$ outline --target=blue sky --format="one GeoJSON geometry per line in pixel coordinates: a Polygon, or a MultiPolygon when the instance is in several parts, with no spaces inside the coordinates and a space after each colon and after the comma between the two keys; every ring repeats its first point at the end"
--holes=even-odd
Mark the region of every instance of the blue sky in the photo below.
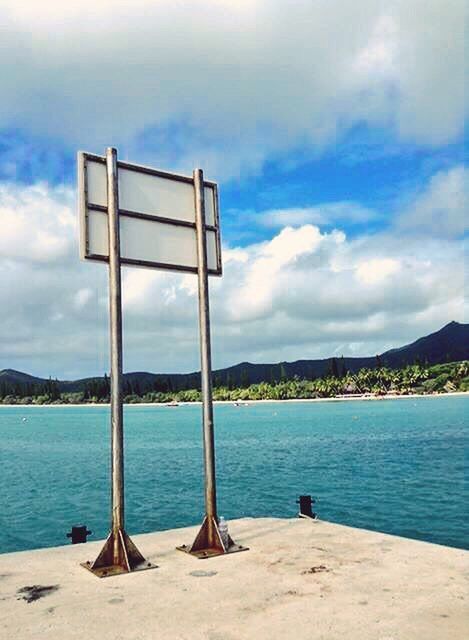
{"type": "MultiPolygon", "coordinates": [[[[466,121],[463,1],[455,0],[375,2],[283,2],[204,0],[188,3],[121,2],[117,8],[109,1],[71,0],[67,5],[51,0],[45,15],[32,0],[19,3],[6,0],[0,9],[6,43],[12,55],[0,61],[3,82],[0,106],[0,270],[4,285],[0,302],[9,311],[0,323],[0,368],[12,367],[41,375],[72,377],[103,372],[107,367],[106,277],[102,266],[77,262],[75,159],[78,148],[102,154],[107,145],[117,146],[122,159],[188,173],[197,165],[220,184],[225,267],[223,279],[212,282],[215,366],[227,366],[243,359],[257,362],[346,355],[368,355],[408,342],[454,319],[464,322],[464,255],[467,211],[466,121]]],[[[186,371],[198,368],[194,279],[162,273],[124,270],[126,365],[127,370],[186,371]]]]}

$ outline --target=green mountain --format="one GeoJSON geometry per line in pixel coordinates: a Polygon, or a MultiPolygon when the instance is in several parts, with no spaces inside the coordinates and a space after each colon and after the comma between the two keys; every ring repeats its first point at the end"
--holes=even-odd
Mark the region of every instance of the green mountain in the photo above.
{"type": "MultiPolygon", "coordinates": [[[[213,376],[215,386],[239,387],[264,381],[271,382],[297,377],[308,379],[318,378],[328,374],[341,375],[344,371],[355,372],[362,368],[374,368],[378,366],[398,368],[418,362],[423,365],[432,365],[469,359],[469,324],[461,324],[453,321],[438,331],[399,348],[392,349],[377,356],[354,358],[333,358],[264,364],[256,364],[244,362],[226,368],[215,370],[213,376]]],[[[89,391],[91,396],[97,387],[103,388],[110,383],[107,377],[86,378],[74,381],[60,381],[40,378],[10,369],[0,370],[0,397],[10,394],[21,395],[34,395],[42,393],[44,388],[66,392],[89,391]]],[[[200,372],[184,374],[157,374],[146,372],[132,372],[124,374],[124,395],[134,393],[138,395],[151,391],[169,392],[187,389],[200,388],[200,372]]]]}

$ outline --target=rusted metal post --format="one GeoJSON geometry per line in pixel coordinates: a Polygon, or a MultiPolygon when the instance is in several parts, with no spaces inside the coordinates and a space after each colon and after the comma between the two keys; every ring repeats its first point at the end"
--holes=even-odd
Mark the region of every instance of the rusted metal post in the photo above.
{"type": "Polygon", "coordinates": [[[110,322],[110,358],[111,370],[110,383],[111,434],[112,502],[112,530],[114,534],[114,559],[117,564],[119,558],[118,543],[118,532],[124,528],[124,486],[123,427],[122,380],[123,371],[122,356],[122,308],[121,285],[120,244],[117,151],[113,148],[107,148],[106,155],[108,206],[109,262],[109,300],[110,322]]]}
{"type": "Polygon", "coordinates": [[[155,567],[145,559],[125,532],[124,523],[124,450],[122,380],[123,376],[122,333],[122,306],[121,283],[119,206],[117,152],[116,148],[107,148],[106,156],[108,215],[109,270],[110,349],[111,378],[110,393],[111,425],[111,484],[112,506],[111,531],[102,550],[94,563],[85,563],[84,566],[100,577],[155,567]]]}
{"type": "Polygon", "coordinates": [[[196,168],[193,172],[198,269],[198,293],[201,375],[203,427],[204,469],[205,481],[205,506],[206,514],[201,528],[194,542],[191,547],[183,546],[177,548],[203,558],[247,549],[233,543],[232,539],[228,536],[228,546],[224,545],[218,526],[216,490],[215,453],[213,408],[209,299],[206,231],[205,200],[203,170],[196,168]]]}
{"type": "Polygon", "coordinates": [[[211,352],[209,302],[205,217],[205,203],[203,177],[203,170],[197,169],[193,172],[195,195],[195,204],[197,239],[198,275],[199,332],[200,338],[201,382],[203,417],[204,466],[205,476],[205,505],[207,518],[217,519],[215,465],[214,436],[212,386],[211,352]]]}

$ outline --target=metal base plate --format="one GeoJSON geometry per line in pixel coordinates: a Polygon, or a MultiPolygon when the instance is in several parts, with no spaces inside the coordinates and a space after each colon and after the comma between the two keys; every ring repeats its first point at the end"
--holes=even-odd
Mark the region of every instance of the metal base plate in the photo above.
{"type": "MultiPolygon", "coordinates": [[[[88,570],[92,573],[99,578],[111,577],[114,576],[129,573],[127,569],[119,565],[113,565],[104,567],[94,568],[93,569],[92,562],[88,561],[89,562],[80,563],[82,567],[88,570]]],[[[131,572],[141,571],[158,568],[158,566],[147,561],[147,563],[134,567],[131,572]]]]}
{"type": "Polygon", "coordinates": [[[218,548],[210,548],[192,551],[191,546],[185,545],[178,546],[176,549],[187,553],[199,559],[206,559],[212,557],[225,555],[249,550],[249,548],[241,546],[242,545],[233,544],[226,550],[222,550],[218,548]]]}
{"type": "Polygon", "coordinates": [[[155,568],[158,567],[145,559],[123,528],[111,531],[102,549],[95,561],[80,564],[99,578],[155,568]]]}
{"type": "Polygon", "coordinates": [[[201,560],[208,558],[213,558],[216,556],[224,556],[230,553],[238,553],[238,551],[248,551],[248,547],[244,547],[239,544],[235,544],[228,534],[228,549],[224,546],[218,525],[218,521],[215,517],[206,515],[199,531],[193,543],[189,546],[185,544],[175,548],[190,554],[201,560]]]}
{"type": "Polygon", "coordinates": [[[227,547],[226,549],[220,533],[217,519],[215,517],[206,515],[199,531],[192,545],[188,546],[184,545],[177,547],[178,550],[188,553],[200,559],[204,559],[248,550],[248,548],[234,543],[231,537],[228,534],[227,547]]]}

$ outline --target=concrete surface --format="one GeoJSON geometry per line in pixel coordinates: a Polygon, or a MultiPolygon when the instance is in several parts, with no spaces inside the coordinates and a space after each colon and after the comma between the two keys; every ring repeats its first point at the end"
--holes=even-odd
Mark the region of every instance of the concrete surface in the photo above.
{"type": "Polygon", "coordinates": [[[102,544],[98,542],[41,550],[0,555],[0,637],[5,640],[72,640],[76,638],[91,640],[285,640],[345,639],[350,640],[465,640],[469,637],[467,576],[469,572],[469,553],[465,551],[337,525],[320,521],[268,519],[243,519],[228,523],[234,540],[250,547],[248,552],[204,560],[198,560],[174,549],[175,545],[192,542],[197,528],[184,529],[132,536],[145,557],[159,565],[158,569],[132,574],[99,579],[79,566],[79,562],[95,558],[102,544]],[[27,586],[49,587],[38,600],[28,602],[27,586]]]}

